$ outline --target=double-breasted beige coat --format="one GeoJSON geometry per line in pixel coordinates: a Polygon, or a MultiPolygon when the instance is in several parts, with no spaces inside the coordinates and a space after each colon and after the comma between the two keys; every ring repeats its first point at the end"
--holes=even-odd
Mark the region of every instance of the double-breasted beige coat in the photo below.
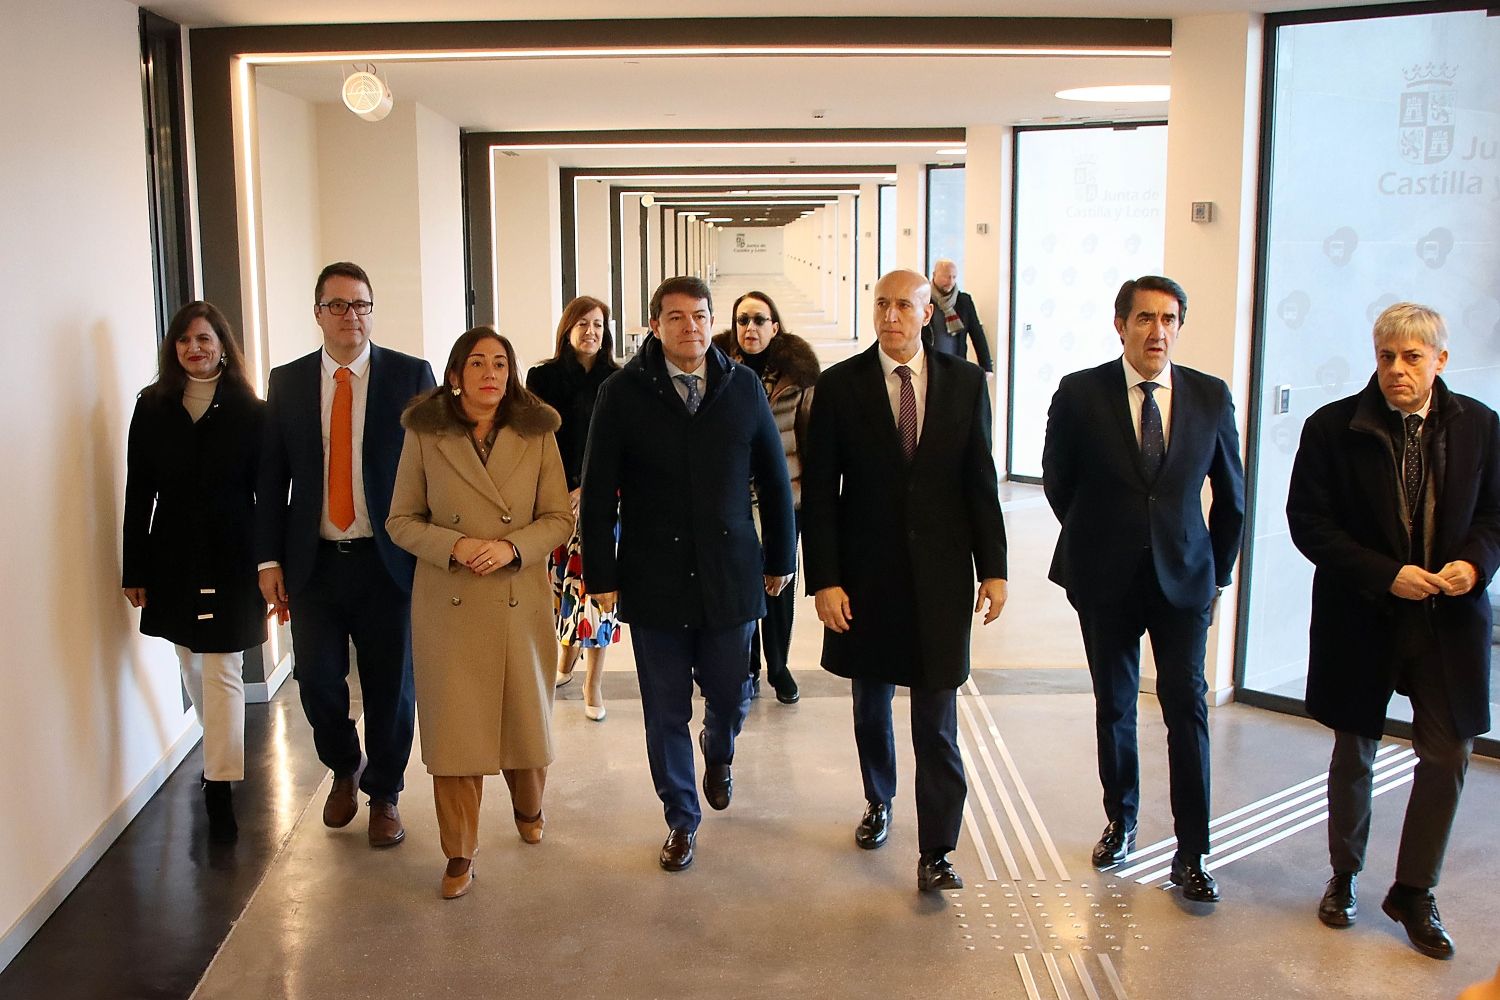
{"type": "Polygon", "coordinates": [[[545,766],[554,759],[550,728],[556,648],[553,627],[553,600],[547,572],[547,555],[569,537],[572,525],[566,480],[554,434],[560,423],[557,412],[539,402],[518,400],[496,439],[487,463],[482,464],[465,428],[452,417],[446,399],[432,397],[410,406],[402,418],[407,431],[386,526],[392,540],[418,558],[412,593],[412,643],[422,760],[433,775],[474,775],[545,766]],[[464,537],[510,540],[520,554],[520,568],[508,567],[481,577],[450,558],[455,542],[464,537]]]}

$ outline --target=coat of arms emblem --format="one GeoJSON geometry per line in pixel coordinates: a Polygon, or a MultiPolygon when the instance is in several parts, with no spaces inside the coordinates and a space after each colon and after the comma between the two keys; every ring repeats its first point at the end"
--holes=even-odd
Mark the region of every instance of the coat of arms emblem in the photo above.
{"type": "Polygon", "coordinates": [[[1426,63],[1402,71],[1407,83],[1399,98],[1399,147],[1403,159],[1415,164],[1434,164],[1447,158],[1453,150],[1455,134],[1454,121],[1455,103],[1452,88],[1458,67],[1445,64],[1426,63]]]}

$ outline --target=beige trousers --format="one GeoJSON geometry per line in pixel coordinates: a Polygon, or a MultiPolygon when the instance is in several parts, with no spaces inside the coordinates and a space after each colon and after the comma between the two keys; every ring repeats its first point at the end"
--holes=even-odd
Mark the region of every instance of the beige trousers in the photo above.
{"type": "Polygon", "coordinates": [[[195,653],[186,647],[173,644],[179,660],[182,683],[187,691],[203,733],[204,778],[211,781],[237,781],[244,779],[244,734],[245,698],[242,671],[243,653],[195,653]]]}
{"type": "MultiPolygon", "coordinates": [[[[479,820],[484,780],[484,775],[456,776],[433,775],[434,797],[440,837],[440,845],[446,858],[473,858],[478,845],[479,820]]],[[[502,772],[509,788],[514,811],[528,818],[541,813],[546,774],[545,768],[506,770],[502,772]]]]}

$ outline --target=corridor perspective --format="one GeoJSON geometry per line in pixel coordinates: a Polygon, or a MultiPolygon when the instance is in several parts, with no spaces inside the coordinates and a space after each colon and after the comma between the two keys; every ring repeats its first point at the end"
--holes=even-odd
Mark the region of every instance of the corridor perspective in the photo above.
{"type": "Polygon", "coordinates": [[[8,0],[0,42],[4,380],[4,465],[13,472],[0,546],[11,569],[0,625],[0,1000],[357,1000],[361,998],[1014,998],[1018,1000],[1500,1000],[1499,818],[1500,459],[1474,443],[1500,403],[1500,18],[1481,2],[1333,0],[638,0],[436,0],[424,6],[321,0],[8,0]],[[994,518],[979,413],[986,411],[1008,563],[1003,614],[974,614],[963,683],[895,685],[889,839],[872,844],[855,720],[872,689],[826,669],[805,506],[800,507],[787,692],[764,670],[731,758],[711,763],[703,664],[634,640],[748,625],[705,621],[712,588],[774,589],[779,487],[761,489],[773,422],[800,505],[833,449],[775,396],[793,363],[830,414],[843,376],[875,358],[851,437],[885,435],[895,487],[823,494],[825,526],[874,496],[900,525],[831,547],[875,553],[911,609],[878,620],[926,677],[935,602],[915,563],[960,537],[966,586],[986,594],[983,528],[994,518]],[[649,563],[698,625],[630,620],[631,577],[615,572],[623,612],[594,694],[583,663],[553,688],[555,640],[589,591],[585,446],[602,425],[636,463],[603,493],[612,517],[642,480],[690,483],[652,507],[649,563]],[[474,850],[452,849],[453,786],[433,785],[432,745],[474,735],[450,720],[515,697],[515,677],[532,700],[502,727],[548,733],[549,766],[498,753],[509,778],[544,772],[543,811],[529,817],[489,767],[474,850]],[[1379,472],[1338,491],[1328,523],[1378,508],[1398,557],[1365,549],[1331,569],[1296,506],[1357,447],[1308,463],[1329,413],[1359,397],[1330,440],[1378,441],[1379,472]],[[951,861],[964,885],[932,891],[930,837],[919,843],[916,750],[936,688],[952,712],[967,792],[951,861]],[[687,867],[664,859],[661,674],[692,675],[692,787],[734,777],[728,808],[704,808],[687,867]],[[1137,605],[1166,605],[1169,573],[1202,575],[1202,596],[1175,602],[1203,657],[1142,639],[1138,681],[1111,679],[1107,652],[1135,620],[1090,631],[1075,561],[1137,605]],[[1111,813],[1096,697],[1138,707],[1139,820],[1117,863],[1094,863],[1111,813]],[[1194,902],[1178,856],[1200,859],[1181,799],[1184,675],[1211,751],[1206,855],[1221,900],[1194,902]],[[1373,815],[1350,926],[1323,907],[1351,796],[1349,756],[1369,749],[1373,815]],[[653,293],[678,276],[711,291],[711,333],[741,352],[678,366],[653,293]],[[1107,439],[1136,477],[1061,530],[1061,483],[1107,439]],[[427,464],[412,488],[411,457],[448,417],[467,427],[452,462],[489,507],[448,510],[427,464]],[[1415,839],[1438,857],[1429,879],[1398,886],[1452,936],[1451,956],[1381,910],[1415,839]],[[648,367],[673,427],[593,408],[648,367]],[[1401,302],[1441,315],[1410,359],[1377,326],[1401,302]],[[174,611],[201,637],[221,625],[220,556],[249,625],[195,644],[159,624],[174,611]],[[710,425],[697,407],[750,372],[769,398],[710,425]],[[553,414],[510,389],[549,367],[573,395],[553,414]],[[1106,371],[1108,409],[1068,411],[1069,375],[1106,371]],[[710,478],[741,432],[759,448],[745,477],[710,478]],[[373,790],[371,760],[411,730],[416,741],[373,790]],[[439,627],[413,601],[424,574],[444,579],[439,627]],[[963,456],[962,475],[914,474],[932,448],[963,456]],[[1176,521],[1157,471],[1191,467],[1176,521]],[[337,577],[352,627],[309,599],[337,577]],[[1233,491],[1232,526],[1206,555],[1214,505],[1233,491]],[[911,509],[937,479],[959,483],[951,507],[911,509]],[[1408,369],[1431,379],[1422,405],[1393,403],[1408,369]],[[1364,744],[1318,720],[1362,707],[1364,744]],[[402,529],[447,533],[424,554],[395,539],[402,529]],[[524,453],[536,486],[515,502],[511,466],[524,453]],[[233,449],[217,437],[237,405],[249,414],[233,449]],[[156,584],[174,574],[194,600],[176,608],[156,584]],[[1198,385],[1219,391],[1216,421],[1200,418],[1198,385]],[[1328,631],[1329,592],[1357,611],[1328,631]],[[1477,511],[1457,529],[1446,503],[1462,495],[1477,511]],[[735,315],[747,292],[780,318],[735,315]],[[736,557],[702,555],[741,529],[736,557]],[[434,659],[454,686],[431,696],[434,659]],[[336,672],[349,650],[348,714],[336,672]]]}

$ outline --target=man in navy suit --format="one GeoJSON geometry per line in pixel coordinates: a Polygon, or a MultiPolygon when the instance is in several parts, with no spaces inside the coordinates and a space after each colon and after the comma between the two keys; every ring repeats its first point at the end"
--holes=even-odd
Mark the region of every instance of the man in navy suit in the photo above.
{"type": "Polygon", "coordinates": [[[397,805],[413,737],[415,704],[410,651],[410,595],[415,559],[392,543],[385,528],[404,433],[398,419],[412,398],[436,384],[428,362],[371,344],[373,300],[369,278],[359,265],[341,261],[324,267],[315,287],[314,317],[324,336],[322,349],[271,371],[256,509],[256,539],[262,595],[280,622],[291,621],[295,676],[320,759],[335,776],[322,816],[327,827],[344,827],[357,815],[360,789],[370,796],[369,840],[372,846],[393,846],[405,837],[397,805]],[[352,639],[356,650],[364,712],[366,756],[350,714],[348,646],[352,639]]]}
{"type": "Polygon", "coordinates": [[[1042,462],[1045,493],[1062,526],[1049,578],[1064,588],[1078,614],[1095,694],[1099,769],[1108,824],[1091,857],[1096,868],[1122,863],[1135,842],[1139,794],[1139,766],[1136,723],[1141,635],[1150,632],[1157,671],[1156,692],[1167,727],[1171,801],[1177,844],[1171,876],[1189,900],[1217,902],[1220,890],[1202,862],[1209,849],[1209,749],[1204,668],[1207,628],[1239,551],[1244,513],[1243,476],[1232,399],[1223,380],[1170,362],[1170,353],[1186,317],[1186,294],[1176,282],[1157,275],[1124,282],[1116,298],[1114,323],[1123,345],[1123,358],[1063,377],[1050,407],[1042,462]],[[1205,524],[1200,495],[1207,478],[1213,501],[1205,524]]]}
{"type": "Polygon", "coordinates": [[[873,292],[877,345],[828,369],[817,381],[803,481],[804,550],[808,585],[825,628],[822,667],[852,681],[854,732],[867,808],[854,836],[858,847],[876,850],[888,840],[896,781],[892,704],[896,686],[909,688],[915,775],[919,890],[935,892],[964,886],[947,856],[957,846],[967,788],[957,744],[957,688],[968,678],[971,615],[984,611],[986,625],[999,616],[1007,595],[1007,546],[992,452],[990,406],[985,376],[979,368],[954,356],[924,349],[921,332],[932,312],[928,280],[914,271],[898,270],[881,277],[873,292]]]}

